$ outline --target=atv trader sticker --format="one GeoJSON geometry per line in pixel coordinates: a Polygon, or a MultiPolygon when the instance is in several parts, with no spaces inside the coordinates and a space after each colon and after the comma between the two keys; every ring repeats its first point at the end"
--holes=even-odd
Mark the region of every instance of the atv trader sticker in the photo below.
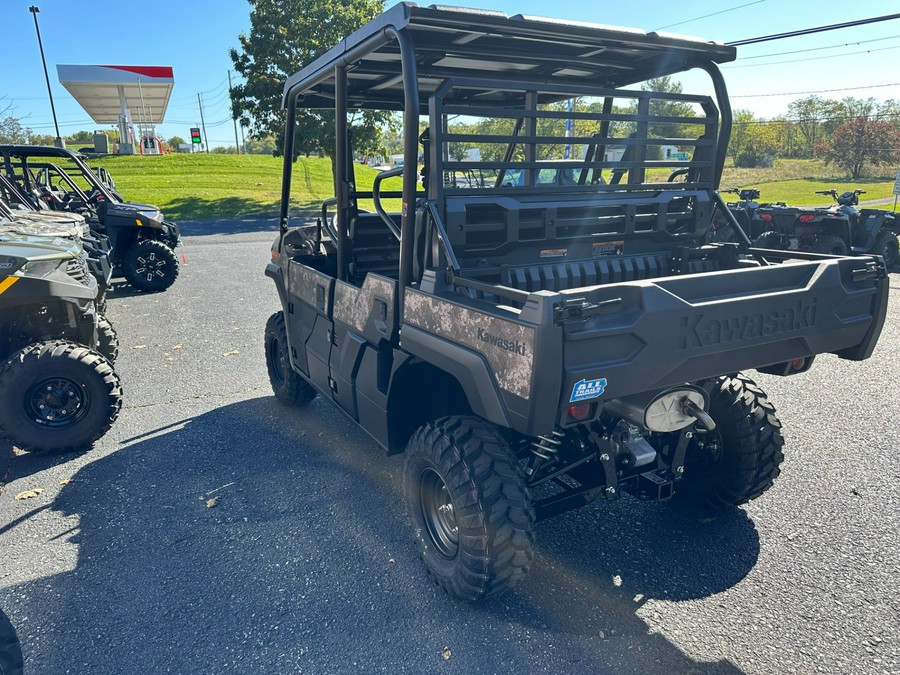
{"type": "Polygon", "coordinates": [[[569,402],[572,403],[596,398],[602,395],[607,385],[606,377],[592,380],[581,380],[574,386],[569,402]]]}

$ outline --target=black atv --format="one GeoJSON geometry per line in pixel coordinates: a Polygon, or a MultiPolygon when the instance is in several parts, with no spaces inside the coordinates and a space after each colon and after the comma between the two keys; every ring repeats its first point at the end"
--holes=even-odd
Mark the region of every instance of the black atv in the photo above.
{"type": "Polygon", "coordinates": [[[75,241],[0,232],[0,434],[23,450],[61,451],[86,449],[107,431],[118,415],[122,402],[122,389],[112,363],[118,350],[118,343],[113,329],[95,310],[97,283],[88,272],[83,253],[75,241]]]}
{"type": "Polygon", "coordinates": [[[866,192],[862,190],[847,191],[839,195],[835,189],[816,191],[816,194],[831,196],[837,203],[830,207],[794,207],[783,205],[769,205],[758,209],[758,215],[765,231],[754,239],[754,245],[760,248],[801,251],[839,255],[875,254],[882,256],[888,269],[894,268],[898,261],[898,242],[897,233],[900,229],[900,224],[893,213],[882,209],[858,209],[859,195],[866,192]]]}
{"type": "MultiPolygon", "coordinates": [[[[761,195],[760,190],[753,188],[732,188],[725,190],[721,190],[720,193],[732,193],[738,195],[740,201],[725,203],[728,209],[744,231],[752,238],[762,233],[762,222],[759,217],[758,211],[760,207],[759,199],[761,195]]],[[[730,219],[721,211],[717,209],[714,215],[708,238],[710,242],[737,242],[741,240],[732,227],[730,219]]],[[[783,204],[763,204],[763,206],[783,206],[783,204]]]]}
{"type": "Polygon", "coordinates": [[[156,206],[124,201],[91,171],[80,154],[53,147],[0,145],[0,161],[4,162],[6,175],[29,194],[38,208],[78,212],[87,218],[93,230],[109,238],[111,245],[111,261],[131,285],[140,291],[153,292],[165,290],[173,284],[179,273],[179,263],[174,251],[181,241],[178,225],[165,220],[156,206]]]}

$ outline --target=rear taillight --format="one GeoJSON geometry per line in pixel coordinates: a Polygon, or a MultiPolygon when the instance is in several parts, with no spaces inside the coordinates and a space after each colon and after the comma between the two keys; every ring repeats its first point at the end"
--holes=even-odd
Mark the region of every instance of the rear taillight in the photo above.
{"type": "Polygon", "coordinates": [[[767,213],[763,213],[759,215],[762,221],[770,222],[773,220],[773,216],[771,214],[767,213]]]}
{"type": "Polygon", "coordinates": [[[568,414],[570,418],[577,421],[581,421],[587,419],[591,411],[591,404],[587,403],[579,404],[568,406],[568,414]]]}
{"type": "Polygon", "coordinates": [[[812,214],[804,214],[799,217],[799,221],[805,223],[805,222],[809,222],[815,219],[815,216],[812,214]]]}

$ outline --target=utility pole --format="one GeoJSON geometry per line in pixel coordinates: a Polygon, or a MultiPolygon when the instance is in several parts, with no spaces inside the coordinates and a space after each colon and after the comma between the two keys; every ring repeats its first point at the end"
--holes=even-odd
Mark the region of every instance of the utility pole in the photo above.
{"type": "Polygon", "coordinates": [[[232,89],[230,69],[227,72],[228,82],[229,96],[231,100],[231,107],[234,129],[236,148],[237,153],[241,154],[242,150],[242,146],[238,144],[237,117],[234,113],[234,105],[233,98],[231,98],[232,93],[232,89]]]}
{"type": "Polygon", "coordinates": [[[209,141],[206,132],[201,95],[198,91],[197,98],[198,96],[198,104],[200,115],[201,125],[203,133],[205,152],[209,154],[209,141]]]}
{"type": "Polygon", "coordinates": [[[33,15],[41,57],[51,108],[56,133],[55,144],[57,148],[64,148],[65,146],[60,135],[49,78],[38,22],[37,15],[40,12],[39,7],[33,5],[28,8],[33,15]]]}

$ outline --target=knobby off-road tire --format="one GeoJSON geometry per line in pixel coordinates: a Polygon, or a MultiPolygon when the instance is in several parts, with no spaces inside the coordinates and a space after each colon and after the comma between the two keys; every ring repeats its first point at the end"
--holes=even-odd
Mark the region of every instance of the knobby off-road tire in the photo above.
{"type": "Polygon", "coordinates": [[[886,266],[888,270],[893,269],[897,264],[900,259],[900,252],[898,252],[898,236],[891,231],[882,229],[879,233],[876,238],[872,251],[872,253],[883,257],[886,266]]]}
{"type": "Polygon", "coordinates": [[[752,246],[756,248],[760,248],[776,250],[782,250],[781,239],[777,232],[771,231],[763,233],[752,241],[752,246]]]}
{"type": "Polygon", "coordinates": [[[22,675],[23,671],[23,658],[20,644],[14,628],[6,615],[0,609],[0,675],[22,675]]]}
{"type": "Polygon", "coordinates": [[[56,341],[31,345],[14,354],[4,365],[0,374],[0,434],[23,450],[54,452],[85,449],[106,433],[119,414],[122,403],[122,390],[119,379],[109,361],[99,353],[72,342],[56,341]]]}
{"type": "Polygon", "coordinates": [[[268,317],[265,332],[265,355],[268,373],[271,385],[276,398],[284,404],[296,407],[301,407],[310,403],[316,396],[316,390],[292,369],[289,354],[289,349],[284,317],[284,313],[280,311],[268,317]]]}
{"type": "Polygon", "coordinates": [[[109,360],[111,363],[115,363],[119,353],[119,342],[117,333],[109,320],[104,315],[98,315],[97,329],[98,333],[98,342],[96,350],[109,360]]]}
{"type": "Polygon", "coordinates": [[[781,424],[762,390],[748,378],[739,373],[737,377],[721,377],[711,395],[709,413],[717,425],[714,431],[703,434],[695,434],[688,451],[683,478],[676,486],[676,494],[693,502],[716,508],[723,508],[740,505],[758,497],[771,487],[780,472],[779,467],[783,460],[781,424]]]}
{"type": "Polygon", "coordinates": [[[475,417],[446,417],[419,427],[407,445],[404,476],[405,492],[408,513],[422,558],[430,575],[439,586],[452,597],[473,601],[499,593],[513,587],[525,577],[532,561],[534,537],[534,511],[510,447],[496,427],[475,417]]]}
{"type": "Polygon", "coordinates": [[[840,237],[833,235],[822,235],[817,238],[815,242],[810,248],[811,252],[834,255],[844,256],[848,254],[848,250],[847,243],[840,237]]]}
{"type": "Polygon", "coordinates": [[[122,274],[131,286],[140,291],[147,292],[157,292],[165,290],[173,284],[179,273],[179,264],[174,251],[161,241],[151,240],[144,240],[133,243],[126,251],[121,262],[122,274]]]}

